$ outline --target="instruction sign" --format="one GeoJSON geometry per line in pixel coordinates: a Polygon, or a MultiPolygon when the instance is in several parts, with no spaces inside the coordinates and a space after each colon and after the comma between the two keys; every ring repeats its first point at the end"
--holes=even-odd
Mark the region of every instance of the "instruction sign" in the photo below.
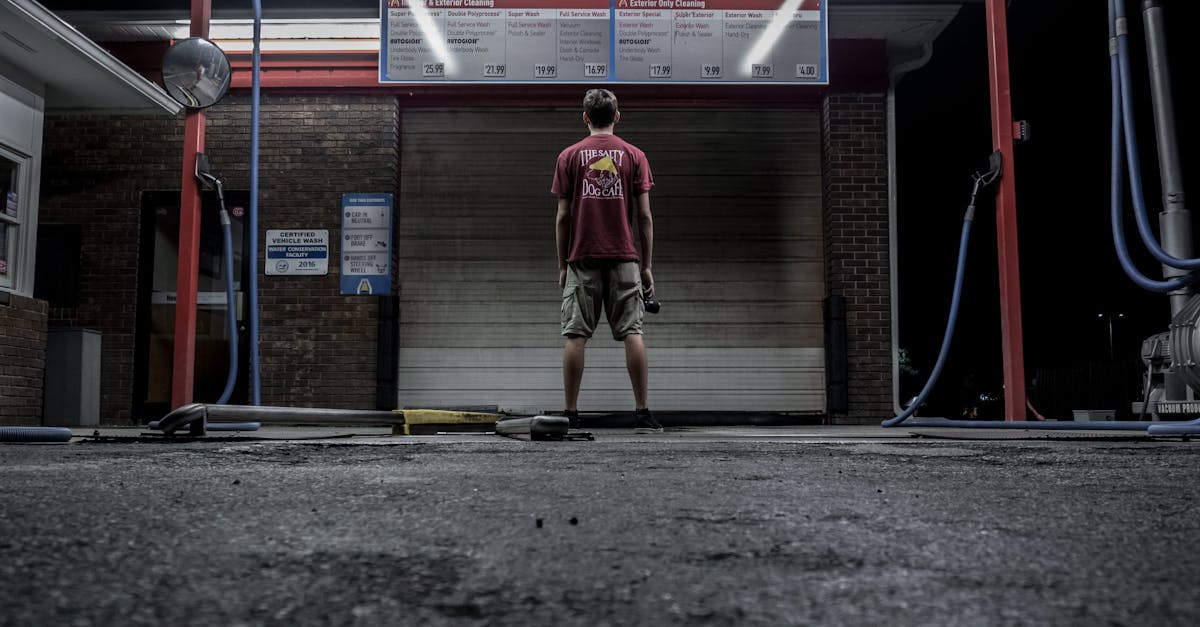
{"type": "Polygon", "coordinates": [[[342,198],[341,261],[341,293],[352,295],[386,295],[391,293],[391,243],[393,194],[344,194],[342,198]]]}
{"type": "Polygon", "coordinates": [[[328,275],[329,242],[328,230],[267,230],[266,239],[266,275],[328,275]]]}
{"type": "Polygon", "coordinates": [[[512,83],[620,81],[657,83],[828,84],[828,55],[827,2],[822,0],[381,0],[381,47],[380,82],[489,82],[512,83]]]}

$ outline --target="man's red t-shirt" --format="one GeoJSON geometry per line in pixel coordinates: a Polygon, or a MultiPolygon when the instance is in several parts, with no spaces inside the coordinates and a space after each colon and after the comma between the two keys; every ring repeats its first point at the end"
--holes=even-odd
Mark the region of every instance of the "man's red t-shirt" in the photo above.
{"type": "Polygon", "coordinates": [[[633,221],[636,210],[636,198],[654,185],[647,159],[640,149],[612,134],[597,134],[588,137],[562,151],[558,158],[551,192],[570,201],[571,237],[567,261],[597,260],[638,261],[639,257],[633,234],[633,221]]]}

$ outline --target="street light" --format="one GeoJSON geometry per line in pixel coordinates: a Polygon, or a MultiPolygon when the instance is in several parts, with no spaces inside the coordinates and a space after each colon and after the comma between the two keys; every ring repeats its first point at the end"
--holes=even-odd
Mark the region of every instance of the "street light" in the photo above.
{"type": "Polygon", "coordinates": [[[1124,317],[1124,314],[1119,312],[1106,312],[1097,314],[1097,318],[1105,320],[1107,324],[1108,340],[1108,350],[1110,362],[1114,360],[1114,319],[1120,319],[1124,317]]]}

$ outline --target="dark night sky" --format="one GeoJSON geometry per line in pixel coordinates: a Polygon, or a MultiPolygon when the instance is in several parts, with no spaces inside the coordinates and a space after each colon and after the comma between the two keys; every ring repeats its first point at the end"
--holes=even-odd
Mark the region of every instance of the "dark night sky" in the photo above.
{"type": "MultiPolygon", "coordinates": [[[[1123,313],[1114,328],[1114,353],[1127,370],[1118,385],[1139,397],[1139,349],[1142,338],[1166,330],[1170,311],[1166,297],[1144,292],[1127,279],[1117,263],[1110,232],[1110,93],[1106,3],[1035,0],[1014,0],[1008,9],[1013,116],[1032,124],[1032,140],[1016,148],[1015,165],[1027,379],[1041,369],[1108,363],[1108,325],[1098,314],[1123,313]]],[[[931,63],[902,80],[897,90],[901,345],[909,351],[923,381],[936,359],[948,310],[962,217],[971,187],[970,173],[984,168],[991,148],[985,16],[982,4],[966,7],[938,40],[931,63]]],[[[999,393],[1002,381],[994,203],[989,193],[982,196],[972,234],[963,300],[954,346],[942,382],[929,402],[934,415],[955,412],[967,373],[975,375],[979,390],[999,393]]],[[[1190,101],[1182,93],[1199,57],[1186,38],[1200,13],[1194,1],[1166,0],[1171,65],[1185,180],[1194,180],[1200,161],[1196,140],[1200,126],[1190,117],[1190,101]]],[[[1127,1],[1135,62],[1143,175],[1153,224],[1161,205],[1139,3],[1127,1]]],[[[1160,268],[1142,248],[1126,203],[1127,237],[1141,272],[1153,278],[1162,277],[1160,268]]],[[[1111,404],[1112,400],[1075,394],[1070,399],[1044,400],[1043,405],[1111,404]]]]}

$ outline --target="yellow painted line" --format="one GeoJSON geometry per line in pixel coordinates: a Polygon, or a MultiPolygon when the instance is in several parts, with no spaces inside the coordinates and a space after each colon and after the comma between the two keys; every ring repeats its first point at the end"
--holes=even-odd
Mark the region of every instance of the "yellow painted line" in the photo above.
{"type": "Polygon", "coordinates": [[[404,425],[395,425],[393,431],[394,435],[403,428],[403,435],[412,435],[411,427],[416,426],[418,431],[429,432],[432,426],[441,426],[454,427],[473,426],[477,428],[484,425],[493,425],[505,416],[501,414],[476,412],[418,409],[395,410],[404,417],[404,425]]]}

